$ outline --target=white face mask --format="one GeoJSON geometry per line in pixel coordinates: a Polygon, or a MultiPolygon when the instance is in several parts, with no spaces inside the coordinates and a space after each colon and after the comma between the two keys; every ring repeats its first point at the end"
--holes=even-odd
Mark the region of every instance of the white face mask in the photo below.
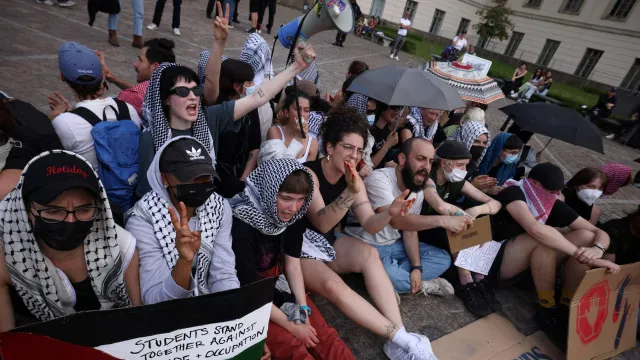
{"type": "Polygon", "coordinates": [[[6,161],[10,151],[13,146],[13,141],[10,137],[8,142],[4,145],[0,146],[0,171],[4,168],[6,161]]]}
{"type": "Polygon", "coordinates": [[[371,126],[372,125],[373,125],[375,121],[375,114],[372,114],[367,116],[367,119],[371,126]]]}
{"type": "Polygon", "coordinates": [[[593,205],[596,201],[603,193],[601,190],[591,189],[582,189],[577,192],[577,195],[579,199],[585,203],[590,206],[593,205]]]}
{"type": "Polygon", "coordinates": [[[443,169],[444,176],[446,181],[451,183],[458,182],[465,180],[468,171],[454,168],[452,168],[451,172],[448,173],[447,171],[443,169]]]}

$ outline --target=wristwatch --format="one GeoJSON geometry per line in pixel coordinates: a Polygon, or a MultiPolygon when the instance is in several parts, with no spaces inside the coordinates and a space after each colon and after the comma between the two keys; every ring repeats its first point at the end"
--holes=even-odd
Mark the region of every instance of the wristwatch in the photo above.
{"type": "Polygon", "coordinates": [[[421,272],[423,271],[423,267],[421,266],[411,266],[411,270],[410,268],[411,271],[415,270],[419,270],[421,272]]]}
{"type": "Polygon", "coordinates": [[[603,254],[606,253],[606,249],[603,245],[596,243],[591,247],[595,247],[601,250],[602,250],[603,254]]]}

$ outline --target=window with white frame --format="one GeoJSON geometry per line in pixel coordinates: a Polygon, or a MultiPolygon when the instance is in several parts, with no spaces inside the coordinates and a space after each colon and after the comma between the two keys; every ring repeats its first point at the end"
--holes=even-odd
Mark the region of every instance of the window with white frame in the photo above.
{"type": "Polygon", "coordinates": [[[623,20],[627,18],[637,1],[638,0],[615,0],[608,15],[608,17],[620,20],[623,20]]]}
{"type": "Polygon", "coordinates": [[[574,75],[585,78],[588,78],[591,74],[596,65],[603,54],[603,51],[589,48],[587,48],[584,55],[575,72],[574,75]]]}
{"type": "Polygon", "coordinates": [[[439,34],[440,31],[443,23],[446,12],[438,9],[436,9],[433,18],[432,23],[430,27],[429,32],[433,34],[439,34]]]}

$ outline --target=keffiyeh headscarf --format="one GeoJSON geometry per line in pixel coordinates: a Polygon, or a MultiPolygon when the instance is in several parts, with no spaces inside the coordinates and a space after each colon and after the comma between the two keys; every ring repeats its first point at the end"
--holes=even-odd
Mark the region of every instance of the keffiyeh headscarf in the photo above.
{"type": "Polygon", "coordinates": [[[308,120],[309,126],[309,134],[317,139],[319,136],[321,128],[321,126],[324,121],[326,117],[326,115],[325,114],[320,112],[312,111],[309,115],[309,122],[308,120]]]}
{"type": "Polygon", "coordinates": [[[266,161],[257,168],[248,176],[244,191],[234,196],[229,202],[233,209],[233,215],[266,235],[277,235],[285,231],[288,226],[294,223],[305,215],[312,199],[312,191],[307,197],[303,205],[290,221],[284,222],[279,219],[276,205],[277,197],[280,187],[287,177],[295,171],[302,170],[309,176],[313,188],[313,178],[310,172],[304,166],[293,159],[282,158],[266,161]]]}
{"type": "Polygon", "coordinates": [[[608,181],[607,185],[604,190],[604,195],[611,195],[617,192],[620,188],[624,186],[628,183],[631,176],[632,170],[630,167],[620,164],[612,163],[601,166],[601,170],[607,175],[608,181]]]}
{"type": "MultiPolygon", "coordinates": [[[[206,75],[206,68],[210,55],[210,51],[211,50],[205,49],[201,51],[198,66],[198,77],[200,80],[201,84],[205,85],[206,75]]],[[[221,61],[225,61],[228,57],[222,54],[221,61]]]]}
{"type": "Polygon", "coordinates": [[[439,125],[437,120],[426,129],[425,130],[424,126],[421,113],[420,108],[416,107],[411,107],[408,117],[409,122],[413,125],[413,137],[424,138],[432,142],[439,125]]]}
{"type": "MultiPolygon", "coordinates": [[[[154,144],[154,150],[157,152],[172,137],[169,121],[165,115],[160,93],[160,85],[162,74],[169,67],[178,66],[174,63],[161,63],[153,73],[150,82],[145,98],[145,102],[151,111],[150,128],[154,144]]],[[[197,121],[192,126],[193,137],[203,144],[210,154],[215,164],[215,156],[213,143],[207,123],[202,100],[201,98],[198,109],[197,121]]]]}
{"type": "Polygon", "coordinates": [[[491,142],[490,132],[484,125],[474,122],[467,122],[450,137],[448,139],[462,142],[470,151],[474,141],[481,135],[486,134],[488,139],[487,145],[483,151],[481,156],[472,164],[476,169],[483,159],[491,142]]]}
{"type": "MultiPolygon", "coordinates": [[[[314,82],[317,86],[319,83],[319,72],[318,72],[316,60],[314,60],[307,68],[295,76],[298,80],[302,80],[305,79],[314,82]]],[[[293,80],[292,80],[287,84],[288,86],[293,84],[293,80]]]]}
{"type": "Polygon", "coordinates": [[[540,185],[535,183],[527,178],[525,178],[519,181],[516,181],[512,179],[508,180],[504,183],[505,187],[517,186],[521,189],[525,196],[527,206],[532,214],[538,222],[545,224],[554,206],[558,196],[546,190],[540,185]]]}
{"type": "Polygon", "coordinates": [[[356,109],[361,114],[364,116],[367,116],[367,109],[368,97],[358,93],[353,93],[347,100],[345,103],[346,106],[349,107],[356,109]]]}
{"type": "MultiPolygon", "coordinates": [[[[168,208],[172,206],[169,194],[162,182],[159,162],[164,149],[173,142],[185,138],[193,139],[186,136],[179,136],[170,140],[156,153],[147,173],[151,190],[141,198],[127,215],[127,217],[136,216],[142,217],[147,222],[153,224],[154,234],[162,248],[164,258],[169,268],[173,269],[179,257],[175,244],[175,229],[171,221],[170,214],[168,208]]],[[[196,284],[200,294],[209,294],[208,277],[213,251],[213,246],[221,224],[224,208],[224,198],[214,192],[206,202],[195,211],[200,226],[201,236],[201,244],[197,254],[196,284]]]]}
{"type": "Polygon", "coordinates": [[[248,38],[243,47],[239,60],[251,65],[254,71],[254,80],[253,78],[254,85],[260,85],[265,79],[269,79],[274,75],[271,60],[271,52],[267,43],[262,36],[256,33],[252,33],[248,38]]]}
{"type": "MultiPolygon", "coordinates": [[[[73,312],[73,296],[65,291],[64,281],[51,261],[43,255],[34,236],[22,195],[24,179],[32,163],[49,155],[63,153],[76,157],[86,162],[81,156],[64,150],[54,150],[40,154],[32,159],[24,169],[17,185],[0,203],[0,228],[3,238],[4,254],[13,285],[31,314],[43,322],[67,315],[73,312]]],[[[100,199],[98,205],[100,209],[89,234],[84,241],[84,252],[88,273],[93,290],[101,303],[101,309],[132,306],[126,290],[123,277],[123,260],[120,253],[116,227],[104,187],[99,179],[100,199]]],[[[86,163],[92,169],[91,165],[86,163]]]]}

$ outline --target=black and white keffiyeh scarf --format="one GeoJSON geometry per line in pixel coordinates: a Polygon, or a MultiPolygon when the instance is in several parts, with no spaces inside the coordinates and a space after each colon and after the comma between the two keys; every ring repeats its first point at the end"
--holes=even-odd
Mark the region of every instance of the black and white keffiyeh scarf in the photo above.
{"type": "MultiPolygon", "coordinates": [[[[207,49],[205,49],[201,51],[198,65],[198,77],[200,80],[201,84],[205,85],[206,75],[206,68],[210,55],[211,51],[207,49]]],[[[228,57],[222,54],[221,61],[225,61],[228,57]]]]}
{"type": "Polygon", "coordinates": [[[259,85],[265,80],[269,79],[274,75],[271,62],[271,52],[267,43],[262,36],[256,33],[252,34],[250,34],[244,45],[241,53],[239,57],[239,60],[251,65],[254,71],[254,85],[259,85]]]}
{"type": "Polygon", "coordinates": [[[485,126],[479,123],[475,122],[465,122],[460,128],[456,130],[452,136],[447,139],[461,141],[470,151],[474,141],[483,134],[486,134],[488,139],[487,145],[483,151],[481,156],[476,161],[473,165],[478,169],[479,165],[484,157],[489,146],[491,142],[490,132],[485,126]]]}
{"type": "MultiPolygon", "coordinates": [[[[153,73],[150,82],[145,98],[145,103],[149,108],[150,113],[151,111],[150,128],[154,144],[154,149],[156,152],[172,137],[169,121],[166,117],[164,111],[160,93],[160,83],[163,71],[170,67],[177,66],[175,63],[161,63],[153,73]]],[[[199,103],[197,119],[192,128],[193,135],[207,150],[215,162],[215,155],[211,137],[203,107],[202,98],[199,103]]]]}
{"type": "MultiPolygon", "coordinates": [[[[51,320],[73,312],[72,306],[65,307],[62,302],[69,304],[72,296],[68,295],[63,300],[64,286],[63,281],[53,263],[43,255],[34,236],[22,195],[23,182],[30,165],[35,161],[52,154],[65,153],[77,157],[86,162],[81,156],[64,150],[53,150],[34,157],[24,169],[17,185],[0,203],[0,227],[2,231],[4,254],[13,286],[32,315],[42,321],[51,320]]],[[[94,221],[91,231],[84,241],[84,252],[89,277],[94,291],[101,303],[101,308],[107,309],[105,301],[111,302],[112,307],[127,307],[132,305],[126,290],[123,275],[123,260],[120,253],[116,227],[104,187],[99,180],[100,196],[100,212],[94,221]]]]}
{"type": "MultiPolygon", "coordinates": [[[[308,80],[314,82],[314,84],[319,85],[319,74],[316,61],[315,59],[307,68],[296,75],[297,80],[308,80]]],[[[293,80],[292,80],[286,85],[291,85],[293,84],[293,80]]]]}
{"type": "Polygon", "coordinates": [[[353,93],[347,100],[345,103],[346,106],[349,107],[356,109],[361,114],[366,117],[367,115],[367,109],[368,97],[358,93],[353,93]]]}
{"type": "Polygon", "coordinates": [[[438,122],[437,120],[425,130],[420,110],[420,108],[416,107],[411,107],[408,117],[409,122],[413,125],[413,137],[417,137],[424,138],[432,142],[438,127],[438,122]]]}
{"type": "Polygon", "coordinates": [[[313,189],[313,177],[308,169],[294,159],[282,158],[266,161],[253,171],[247,178],[244,191],[234,196],[229,202],[233,210],[233,215],[266,235],[277,235],[283,232],[287,228],[305,215],[312,199],[312,191],[307,197],[303,205],[290,221],[284,222],[279,219],[277,212],[277,195],[282,184],[287,177],[296,170],[303,170],[310,177],[313,189]]]}
{"type": "Polygon", "coordinates": [[[309,128],[309,134],[317,139],[318,139],[321,130],[321,126],[323,122],[324,122],[326,118],[326,114],[320,112],[312,111],[309,115],[309,122],[308,120],[309,128]]]}

